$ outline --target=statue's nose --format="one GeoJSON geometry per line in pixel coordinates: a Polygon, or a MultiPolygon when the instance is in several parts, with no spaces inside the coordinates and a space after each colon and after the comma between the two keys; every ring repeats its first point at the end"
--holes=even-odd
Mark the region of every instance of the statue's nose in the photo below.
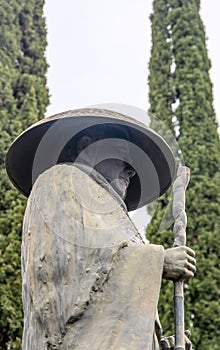
{"type": "Polygon", "coordinates": [[[130,179],[135,176],[136,172],[133,168],[129,167],[127,167],[126,166],[125,171],[129,178],[130,179]]]}

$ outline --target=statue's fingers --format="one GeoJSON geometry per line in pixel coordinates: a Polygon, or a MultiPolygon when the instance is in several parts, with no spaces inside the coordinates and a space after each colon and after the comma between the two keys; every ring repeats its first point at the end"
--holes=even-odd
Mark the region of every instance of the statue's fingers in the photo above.
{"type": "Polygon", "coordinates": [[[163,337],[160,342],[160,343],[162,350],[174,350],[174,348],[175,342],[174,344],[175,339],[174,341],[174,336],[171,336],[167,337],[163,337]]]}
{"type": "Polygon", "coordinates": [[[186,350],[192,350],[192,344],[189,338],[190,338],[191,334],[192,333],[188,330],[187,330],[183,333],[185,333],[185,346],[186,350]]]}
{"type": "Polygon", "coordinates": [[[192,344],[190,340],[188,338],[185,342],[185,346],[186,350],[192,350],[192,344]]]}
{"type": "Polygon", "coordinates": [[[169,345],[169,349],[174,350],[175,341],[175,337],[174,336],[170,336],[166,339],[168,339],[169,345]]]}
{"type": "Polygon", "coordinates": [[[194,277],[194,275],[193,271],[189,270],[188,268],[184,268],[182,274],[182,278],[181,276],[180,281],[183,281],[187,282],[194,277]]]}
{"type": "Polygon", "coordinates": [[[190,330],[185,330],[185,332],[184,332],[186,337],[189,338],[190,338],[191,334],[190,330]]]}
{"type": "Polygon", "coordinates": [[[160,342],[161,349],[164,350],[169,350],[170,348],[169,347],[169,343],[167,339],[166,338],[162,338],[160,342]]]}
{"type": "Polygon", "coordinates": [[[196,266],[196,259],[190,256],[188,256],[188,260],[192,265],[196,266]]]}
{"type": "Polygon", "coordinates": [[[195,257],[195,253],[194,250],[193,250],[190,248],[186,246],[186,248],[185,246],[187,254],[191,256],[191,257],[195,257]]]}
{"type": "Polygon", "coordinates": [[[191,264],[192,263],[187,262],[187,266],[186,264],[187,269],[193,272],[194,274],[196,272],[196,268],[195,265],[191,264]]]}

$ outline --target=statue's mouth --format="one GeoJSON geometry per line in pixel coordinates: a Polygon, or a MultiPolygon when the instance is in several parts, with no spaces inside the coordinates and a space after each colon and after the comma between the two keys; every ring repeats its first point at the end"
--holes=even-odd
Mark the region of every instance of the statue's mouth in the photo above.
{"type": "Polygon", "coordinates": [[[127,186],[129,186],[130,182],[127,178],[122,177],[118,179],[124,181],[127,186]]]}

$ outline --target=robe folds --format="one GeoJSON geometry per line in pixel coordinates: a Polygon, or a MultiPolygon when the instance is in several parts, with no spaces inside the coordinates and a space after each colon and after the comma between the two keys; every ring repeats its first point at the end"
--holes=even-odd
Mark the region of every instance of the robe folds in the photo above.
{"type": "Polygon", "coordinates": [[[159,349],[155,336],[155,321],[157,317],[157,308],[163,268],[164,251],[162,246],[144,243],[128,215],[124,202],[100,174],[85,167],[69,164],[59,164],[49,169],[39,176],[34,185],[28,201],[23,224],[22,253],[22,274],[23,288],[22,293],[24,313],[23,350],[66,350],[70,349],[87,350],[146,350],[159,349]]]}

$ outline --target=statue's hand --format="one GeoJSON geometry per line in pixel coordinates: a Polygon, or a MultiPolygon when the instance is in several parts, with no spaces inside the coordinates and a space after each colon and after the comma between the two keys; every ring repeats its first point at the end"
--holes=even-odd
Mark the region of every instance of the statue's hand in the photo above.
{"type": "Polygon", "coordinates": [[[188,281],[189,279],[194,277],[194,274],[196,270],[196,266],[195,253],[193,250],[188,247],[184,246],[180,246],[180,247],[171,248],[165,250],[164,264],[163,269],[163,278],[167,280],[178,281],[188,281]]]}
{"type": "MultiPolygon", "coordinates": [[[[160,349],[163,350],[174,350],[175,342],[175,338],[174,336],[166,337],[162,336],[160,342],[160,349]]],[[[191,335],[189,330],[185,331],[185,350],[192,350],[192,344],[190,340],[189,339],[190,335],[191,335]]]]}

